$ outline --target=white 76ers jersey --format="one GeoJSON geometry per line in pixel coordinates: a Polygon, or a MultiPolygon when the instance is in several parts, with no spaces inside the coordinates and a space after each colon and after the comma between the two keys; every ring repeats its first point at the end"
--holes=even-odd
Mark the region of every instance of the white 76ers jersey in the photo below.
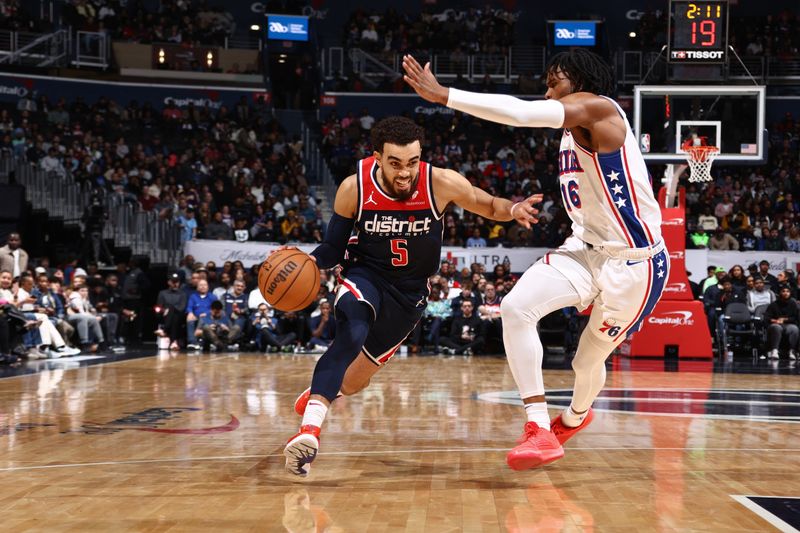
{"type": "Polygon", "coordinates": [[[661,211],[653,193],[647,168],[624,112],[615,103],[625,123],[626,135],[624,143],[620,149],[610,153],[601,154],[580,146],[568,129],[564,130],[560,146],[559,161],[559,177],[561,196],[568,214],[572,221],[573,234],[585,242],[597,246],[614,242],[632,248],[647,247],[660,241],[661,211]]]}

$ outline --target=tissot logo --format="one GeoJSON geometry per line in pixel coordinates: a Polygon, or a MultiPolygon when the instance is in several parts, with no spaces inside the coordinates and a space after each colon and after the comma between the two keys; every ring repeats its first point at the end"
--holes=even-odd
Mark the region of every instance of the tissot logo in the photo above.
{"type": "Polygon", "coordinates": [[[429,216],[422,219],[416,219],[413,215],[409,216],[407,220],[401,220],[391,215],[378,215],[376,212],[371,220],[367,220],[363,225],[365,232],[381,235],[421,235],[429,233],[432,220],[429,216]]]}
{"type": "MultiPolygon", "coordinates": [[[[760,390],[676,388],[605,388],[592,406],[598,412],[705,418],[736,420],[746,420],[747,422],[800,423],[800,390],[760,390]]],[[[517,391],[495,391],[472,395],[474,399],[485,402],[523,406],[517,391]]],[[[572,395],[572,389],[546,390],[546,400],[550,406],[569,406],[572,395]]]]}
{"type": "Polygon", "coordinates": [[[723,59],[723,51],[692,51],[674,50],[670,53],[673,59],[723,59]]]}
{"type": "Polygon", "coordinates": [[[694,324],[693,313],[689,311],[674,311],[670,312],[666,312],[659,315],[652,315],[647,318],[647,322],[654,325],[669,326],[675,327],[684,326],[690,326],[694,324]]]}
{"type": "Polygon", "coordinates": [[[674,218],[672,219],[666,219],[662,221],[662,226],[680,226],[684,224],[685,223],[685,219],[681,218],[674,218]]]}

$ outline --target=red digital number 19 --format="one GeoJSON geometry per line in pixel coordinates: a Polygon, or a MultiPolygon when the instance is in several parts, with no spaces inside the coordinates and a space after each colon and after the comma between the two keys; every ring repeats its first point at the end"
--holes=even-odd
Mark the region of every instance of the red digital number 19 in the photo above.
{"type": "MultiPolygon", "coordinates": [[[[699,33],[703,36],[707,37],[709,39],[700,42],[700,46],[714,46],[716,39],[716,22],[712,20],[704,20],[699,25],[699,33]]],[[[692,44],[697,44],[698,36],[698,22],[692,22],[692,31],[691,40],[692,44]]]]}

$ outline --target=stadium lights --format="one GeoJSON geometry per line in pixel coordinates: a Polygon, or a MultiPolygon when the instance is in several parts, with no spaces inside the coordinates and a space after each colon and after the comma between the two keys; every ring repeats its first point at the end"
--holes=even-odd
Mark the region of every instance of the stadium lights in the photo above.
{"type": "Polygon", "coordinates": [[[210,51],[209,50],[206,57],[207,61],[206,61],[209,68],[212,67],[214,57],[212,52],[210,51]]]}
{"type": "Polygon", "coordinates": [[[637,34],[635,31],[633,31],[629,33],[629,37],[632,38],[636,38],[637,34]]]}
{"type": "Polygon", "coordinates": [[[164,64],[165,62],[165,50],[162,48],[160,48],[158,54],[158,63],[160,64],[164,64]]]}
{"type": "Polygon", "coordinates": [[[256,24],[252,24],[250,27],[250,30],[253,31],[260,31],[260,25],[256,24]]]}

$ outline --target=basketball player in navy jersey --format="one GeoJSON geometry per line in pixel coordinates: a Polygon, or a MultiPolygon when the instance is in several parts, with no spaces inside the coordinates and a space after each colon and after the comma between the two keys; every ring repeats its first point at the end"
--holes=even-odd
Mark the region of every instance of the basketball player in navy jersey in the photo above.
{"type": "Polygon", "coordinates": [[[441,86],[431,71],[409,56],[404,57],[405,80],[423,98],[490,121],[521,127],[543,127],[563,129],[559,158],[559,184],[564,205],[572,221],[572,236],[528,269],[501,304],[507,359],[525,407],[527,418],[522,442],[508,453],[507,462],[512,469],[519,470],[537,467],[563,457],[562,444],[592,421],[591,405],[603,387],[606,379],[605,360],[628,333],[635,332],[657,303],[668,278],[669,258],[661,238],[661,215],[641,152],[622,109],[609,97],[614,82],[609,67],[599,56],[580,48],[554,55],[546,70],[548,88],[543,101],[525,101],[509,96],[467,92],[441,86]],[[583,309],[594,306],[572,363],[576,375],[571,405],[551,421],[548,416],[542,374],[543,348],[537,332],[537,322],[549,313],[571,305],[583,309]]]}
{"type": "Polygon", "coordinates": [[[516,220],[527,228],[537,221],[535,204],[541,201],[541,195],[534,195],[518,203],[495,197],[474,186],[462,175],[452,170],[433,167],[420,159],[424,131],[412,121],[402,117],[389,117],[378,122],[372,129],[373,156],[357,162],[357,173],[345,179],[337,191],[333,213],[323,243],[311,253],[320,268],[330,268],[342,263],[343,269],[335,301],[336,336],[332,344],[317,362],[310,389],[299,397],[295,408],[303,415],[300,431],[288,441],[284,451],[287,471],[298,476],[306,476],[319,448],[320,430],[330,404],[339,394],[352,394],[366,387],[374,373],[389,360],[420,319],[426,306],[429,291],[428,280],[439,268],[443,233],[443,211],[450,202],[489,219],[504,221],[516,220]]]}

